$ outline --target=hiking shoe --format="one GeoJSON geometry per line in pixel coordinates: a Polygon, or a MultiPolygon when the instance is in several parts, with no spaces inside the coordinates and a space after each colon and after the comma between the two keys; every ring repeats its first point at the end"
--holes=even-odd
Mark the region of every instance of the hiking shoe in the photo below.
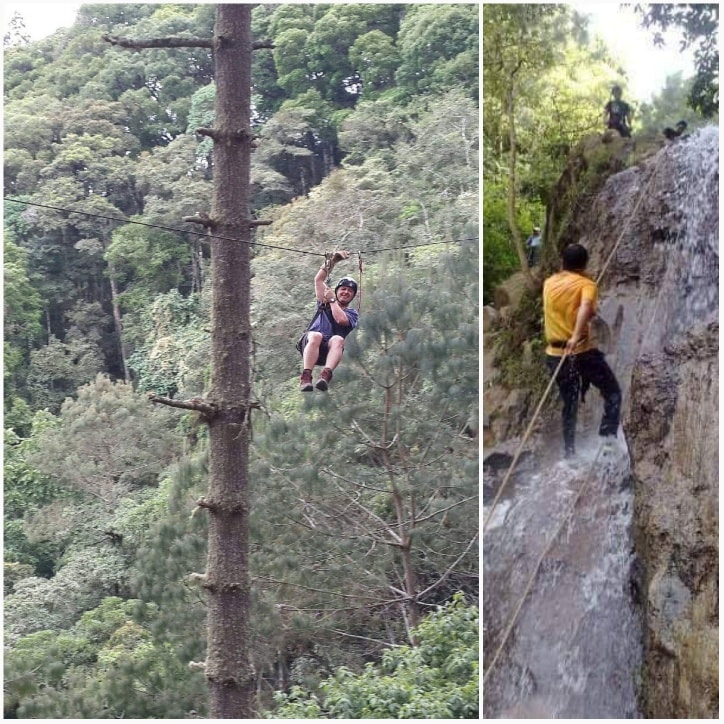
{"type": "Polygon", "coordinates": [[[323,391],[327,391],[330,382],[332,377],[332,370],[325,367],[321,372],[318,380],[315,386],[318,390],[323,391]]]}
{"type": "Polygon", "coordinates": [[[305,392],[313,391],[312,374],[311,370],[307,370],[305,369],[302,374],[300,380],[300,391],[305,392]]]}

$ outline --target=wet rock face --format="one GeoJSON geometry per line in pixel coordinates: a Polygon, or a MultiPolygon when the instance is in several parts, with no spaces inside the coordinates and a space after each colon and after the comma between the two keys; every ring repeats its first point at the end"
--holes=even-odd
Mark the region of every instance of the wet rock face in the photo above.
{"type": "Polygon", "coordinates": [[[640,359],[635,368],[631,388],[627,426],[636,479],[636,545],[645,566],[646,668],[645,708],[648,718],[716,718],[718,714],[718,401],[718,324],[713,323],[688,335],[687,341],[640,359]]]}
{"type": "Polygon", "coordinates": [[[715,129],[705,129],[685,143],[664,149],[645,163],[609,178],[590,208],[586,235],[579,240],[591,251],[590,273],[600,277],[601,315],[605,321],[611,350],[607,357],[625,391],[623,424],[629,444],[636,487],[635,540],[643,571],[641,580],[646,629],[642,709],[647,718],[718,718],[718,248],[718,135],[715,129]]]}

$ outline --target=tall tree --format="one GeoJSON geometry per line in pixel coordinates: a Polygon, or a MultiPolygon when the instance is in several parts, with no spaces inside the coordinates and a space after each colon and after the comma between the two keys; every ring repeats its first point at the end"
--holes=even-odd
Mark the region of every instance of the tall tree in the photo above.
{"type": "Polygon", "coordinates": [[[180,408],[196,410],[209,427],[209,490],[197,504],[210,512],[207,565],[201,581],[208,592],[208,639],[205,669],[210,698],[209,709],[211,718],[252,718],[254,714],[255,681],[249,658],[249,625],[250,591],[248,555],[248,471],[251,395],[250,247],[253,222],[250,218],[249,184],[252,135],[250,128],[251,96],[251,58],[254,45],[251,36],[251,5],[222,5],[218,5],[213,39],[171,38],[137,41],[105,36],[109,42],[132,48],[165,47],[209,47],[214,52],[216,92],[214,127],[197,129],[197,133],[210,137],[214,143],[213,201],[210,216],[184,219],[200,223],[212,231],[212,361],[211,386],[206,400],[177,401],[156,396],[152,400],[180,408]]]}
{"type": "Polygon", "coordinates": [[[518,123],[520,112],[520,98],[527,84],[544,70],[551,66],[560,51],[560,43],[550,42],[564,30],[565,14],[561,14],[559,6],[545,5],[498,5],[486,5],[483,12],[484,44],[483,78],[507,131],[505,141],[508,153],[507,172],[507,199],[506,210],[509,229],[522,268],[532,283],[521,232],[517,224],[517,213],[519,177],[519,154],[518,123]]]}

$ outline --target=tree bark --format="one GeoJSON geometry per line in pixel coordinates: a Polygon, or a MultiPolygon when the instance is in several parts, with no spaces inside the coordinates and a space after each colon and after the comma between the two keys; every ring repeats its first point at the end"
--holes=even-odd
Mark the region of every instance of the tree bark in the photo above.
{"type": "Polygon", "coordinates": [[[200,578],[208,592],[208,636],[205,669],[209,693],[209,719],[250,719],[256,717],[256,685],[249,654],[250,630],[250,585],[248,551],[248,489],[250,428],[251,400],[250,245],[255,224],[250,215],[250,158],[253,136],[250,129],[251,97],[251,58],[253,49],[274,47],[269,41],[253,43],[251,35],[251,4],[218,4],[213,39],[175,38],[136,40],[104,36],[106,42],[130,48],[210,47],[214,53],[216,92],[214,129],[204,129],[213,140],[213,198],[210,216],[183,219],[211,228],[212,317],[211,322],[212,353],[211,386],[206,400],[177,401],[153,395],[150,401],[199,412],[209,427],[209,493],[197,504],[209,512],[208,550],[206,572],[200,578]]]}
{"type": "Polygon", "coordinates": [[[213,238],[211,249],[212,287],[212,361],[210,398],[219,412],[209,420],[210,459],[209,470],[209,523],[206,586],[208,590],[208,635],[206,673],[209,690],[209,718],[255,718],[255,683],[249,656],[250,626],[250,588],[248,550],[248,477],[251,373],[250,274],[249,176],[251,147],[250,114],[252,38],[250,29],[252,5],[218,5],[214,38],[216,83],[213,194],[211,217],[214,222],[214,232],[225,239],[213,238]]]}
{"type": "Polygon", "coordinates": [[[111,296],[114,324],[115,331],[118,339],[120,353],[124,375],[124,381],[128,384],[131,382],[130,373],[127,362],[127,358],[126,349],[123,338],[123,331],[122,318],[118,296],[117,284],[113,276],[113,268],[109,265],[109,271],[111,296]]]}
{"type": "Polygon", "coordinates": [[[511,75],[505,101],[505,108],[509,123],[509,141],[510,147],[508,173],[508,188],[506,208],[509,228],[518,257],[528,285],[533,288],[535,284],[528,263],[522,238],[517,225],[516,215],[517,193],[517,139],[515,121],[515,77],[516,70],[511,75]]]}

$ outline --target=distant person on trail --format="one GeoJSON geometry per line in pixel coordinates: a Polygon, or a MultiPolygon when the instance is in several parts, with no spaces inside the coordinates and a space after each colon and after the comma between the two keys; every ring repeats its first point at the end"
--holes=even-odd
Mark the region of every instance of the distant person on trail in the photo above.
{"type": "Polygon", "coordinates": [[[582,400],[589,386],[593,384],[604,398],[604,411],[599,430],[599,436],[615,439],[620,420],[621,392],[619,385],[602,352],[595,347],[591,338],[589,321],[596,315],[598,294],[597,283],[584,273],[589,259],[587,251],[581,244],[572,244],[563,249],[561,256],[562,270],[545,280],[543,290],[544,324],[547,344],[546,363],[550,373],[554,374],[561,363],[556,379],[563,403],[562,419],[565,456],[570,459],[575,453],[575,432],[579,394],[582,400]],[[564,352],[567,356],[560,364],[564,352]]]}
{"type": "Polygon", "coordinates": [[[532,267],[537,265],[539,261],[542,242],[540,227],[536,226],[533,230],[533,232],[526,241],[526,246],[528,250],[528,264],[532,267]]]}
{"type": "Polygon", "coordinates": [[[628,103],[622,100],[622,91],[620,86],[614,85],[612,88],[612,99],[608,101],[605,107],[605,114],[604,118],[607,128],[617,130],[622,137],[627,138],[631,137],[630,125],[631,119],[631,109],[628,103]]]}
{"type": "Polygon", "coordinates": [[[344,348],[344,339],[357,327],[359,312],[348,307],[358,292],[356,281],[350,277],[341,277],[333,290],[325,283],[336,262],[348,259],[350,255],[348,251],[335,252],[331,260],[320,268],[314,279],[317,307],[316,313],[297,345],[303,359],[303,370],[300,380],[300,391],[305,392],[312,391],[314,387],[321,391],[326,391],[332,378],[333,371],[341,361],[344,348]],[[313,387],[312,372],[315,365],[324,366],[316,383],[313,387]]]}

